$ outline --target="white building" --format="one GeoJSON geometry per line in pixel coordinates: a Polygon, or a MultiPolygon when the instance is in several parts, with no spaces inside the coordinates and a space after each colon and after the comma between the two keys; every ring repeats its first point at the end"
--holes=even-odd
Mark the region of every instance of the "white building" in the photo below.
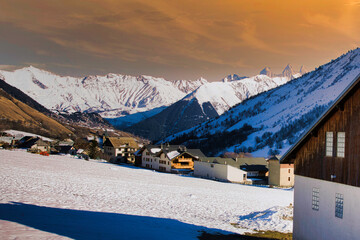
{"type": "Polygon", "coordinates": [[[233,182],[240,183],[244,183],[247,179],[247,173],[244,171],[238,168],[236,168],[230,165],[220,164],[221,163],[206,162],[196,161],[194,164],[194,176],[200,177],[217,180],[233,182]]]}

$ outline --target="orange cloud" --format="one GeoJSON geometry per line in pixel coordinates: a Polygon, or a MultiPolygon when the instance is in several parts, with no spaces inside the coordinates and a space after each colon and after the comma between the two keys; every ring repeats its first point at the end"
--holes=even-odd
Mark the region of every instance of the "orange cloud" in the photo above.
{"type": "MultiPolygon", "coordinates": [[[[0,9],[0,24],[12,25],[16,29],[34,34],[44,41],[49,41],[63,49],[70,49],[74,52],[100,59],[99,64],[104,60],[104,69],[110,66],[107,61],[113,61],[111,67],[116,69],[116,62],[126,69],[153,69],[166,74],[168,68],[176,69],[177,74],[182,69],[196,73],[198,69],[211,69],[211,74],[219,76],[226,71],[242,70],[253,74],[265,65],[283,66],[291,60],[300,65],[306,60],[310,65],[319,65],[329,56],[356,46],[360,39],[360,21],[358,17],[359,0],[297,0],[293,1],[245,0],[240,1],[224,0],[193,1],[188,0],[176,1],[155,0],[151,1],[143,0],[82,0],[76,1],[64,0],[60,2],[39,0],[3,0],[0,9]],[[321,57],[314,60],[314,53],[321,57]]],[[[34,53],[44,58],[48,57],[61,56],[62,52],[55,52],[37,46],[34,53]]]]}

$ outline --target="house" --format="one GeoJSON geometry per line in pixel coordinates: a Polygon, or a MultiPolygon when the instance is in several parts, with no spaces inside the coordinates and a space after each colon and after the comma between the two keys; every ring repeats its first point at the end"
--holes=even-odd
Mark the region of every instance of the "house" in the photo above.
{"type": "Polygon", "coordinates": [[[194,170],[194,161],[198,161],[199,157],[206,157],[199,149],[188,149],[184,146],[164,144],[160,145],[148,145],[143,147],[139,154],[141,154],[141,166],[147,168],[165,172],[171,172],[176,173],[189,172],[194,170]]]}
{"type": "Polygon", "coordinates": [[[36,152],[50,152],[50,146],[49,142],[43,141],[41,138],[37,137],[31,137],[27,136],[20,139],[18,146],[20,148],[24,148],[29,150],[27,151],[36,152]]]}
{"type": "Polygon", "coordinates": [[[268,162],[268,167],[269,171],[268,176],[268,184],[272,186],[287,187],[292,187],[294,184],[294,164],[286,163],[280,163],[280,161],[281,157],[278,155],[274,155],[267,160],[268,162]]]}
{"type": "Polygon", "coordinates": [[[359,205],[360,191],[360,73],[334,102],[331,106],[301,138],[281,159],[281,163],[294,164],[295,172],[294,199],[294,210],[293,239],[359,239],[360,233],[359,223],[360,219],[360,209],[359,205]]]}
{"type": "Polygon", "coordinates": [[[134,154],[138,149],[138,145],[134,138],[128,137],[106,137],[104,142],[103,144],[104,154],[112,158],[112,161],[130,163],[135,163],[135,158],[134,154]]]}
{"type": "Polygon", "coordinates": [[[200,163],[195,161],[194,171],[194,175],[200,177],[216,179],[233,182],[244,183],[252,183],[265,184],[267,183],[267,179],[266,175],[268,171],[267,164],[265,158],[256,158],[240,157],[235,159],[231,158],[212,157],[210,158],[200,158],[200,163]]]}
{"type": "Polygon", "coordinates": [[[89,160],[89,155],[87,151],[83,149],[79,149],[77,150],[76,151],[76,155],[77,157],[82,159],[89,160]]]}
{"type": "Polygon", "coordinates": [[[75,148],[73,148],[74,142],[70,139],[66,139],[62,141],[58,141],[54,144],[54,148],[57,153],[68,154],[70,154],[71,150],[75,148]]]}
{"type": "Polygon", "coordinates": [[[247,181],[248,183],[261,184],[267,184],[268,182],[267,176],[268,174],[268,164],[265,158],[257,157],[259,158],[239,157],[235,159],[235,160],[240,169],[247,172],[247,181]]]}
{"type": "Polygon", "coordinates": [[[239,168],[239,166],[233,158],[209,157],[201,158],[200,157],[199,161],[194,162],[194,176],[199,177],[217,180],[224,181],[240,183],[244,183],[247,179],[247,172],[239,168]]]}

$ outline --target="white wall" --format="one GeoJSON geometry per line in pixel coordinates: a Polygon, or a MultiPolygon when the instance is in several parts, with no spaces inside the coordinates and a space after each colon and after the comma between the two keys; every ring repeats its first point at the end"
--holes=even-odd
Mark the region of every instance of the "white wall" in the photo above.
{"type": "Polygon", "coordinates": [[[232,182],[236,182],[241,183],[245,181],[247,177],[247,172],[240,169],[238,169],[234,167],[227,165],[227,168],[228,180],[232,182]]]}
{"type": "Polygon", "coordinates": [[[293,239],[296,240],[319,239],[329,240],[334,239],[359,239],[360,235],[360,188],[311,178],[295,175],[294,198],[294,224],[293,239]],[[340,193],[344,195],[343,215],[342,219],[335,217],[335,193],[340,193]],[[312,210],[312,193],[313,187],[319,188],[319,211],[312,210]]]}
{"type": "Polygon", "coordinates": [[[206,162],[194,161],[194,176],[195,176],[212,179],[216,179],[229,181],[234,182],[242,182],[244,181],[243,177],[246,172],[240,169],[238,169],[228,165],[219,164],[215,164],[206,162]]]}

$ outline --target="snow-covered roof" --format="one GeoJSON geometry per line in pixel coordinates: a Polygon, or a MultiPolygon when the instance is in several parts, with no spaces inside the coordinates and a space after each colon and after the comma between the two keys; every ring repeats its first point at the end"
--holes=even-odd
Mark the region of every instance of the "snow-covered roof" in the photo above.
{"type": "Polygon", "coordinates": [[[172,151],[168,153],[167,152],[167,156],[170,160],[180,155],[181,153],[177,151],[172,151]]]}
{"type": "Polygon", "coordinates": [[[150,149],[151,153],[153,153],[154,154],[159,152],[160,150],[161,152],[161,148],[152,148],[150,149]]]}

